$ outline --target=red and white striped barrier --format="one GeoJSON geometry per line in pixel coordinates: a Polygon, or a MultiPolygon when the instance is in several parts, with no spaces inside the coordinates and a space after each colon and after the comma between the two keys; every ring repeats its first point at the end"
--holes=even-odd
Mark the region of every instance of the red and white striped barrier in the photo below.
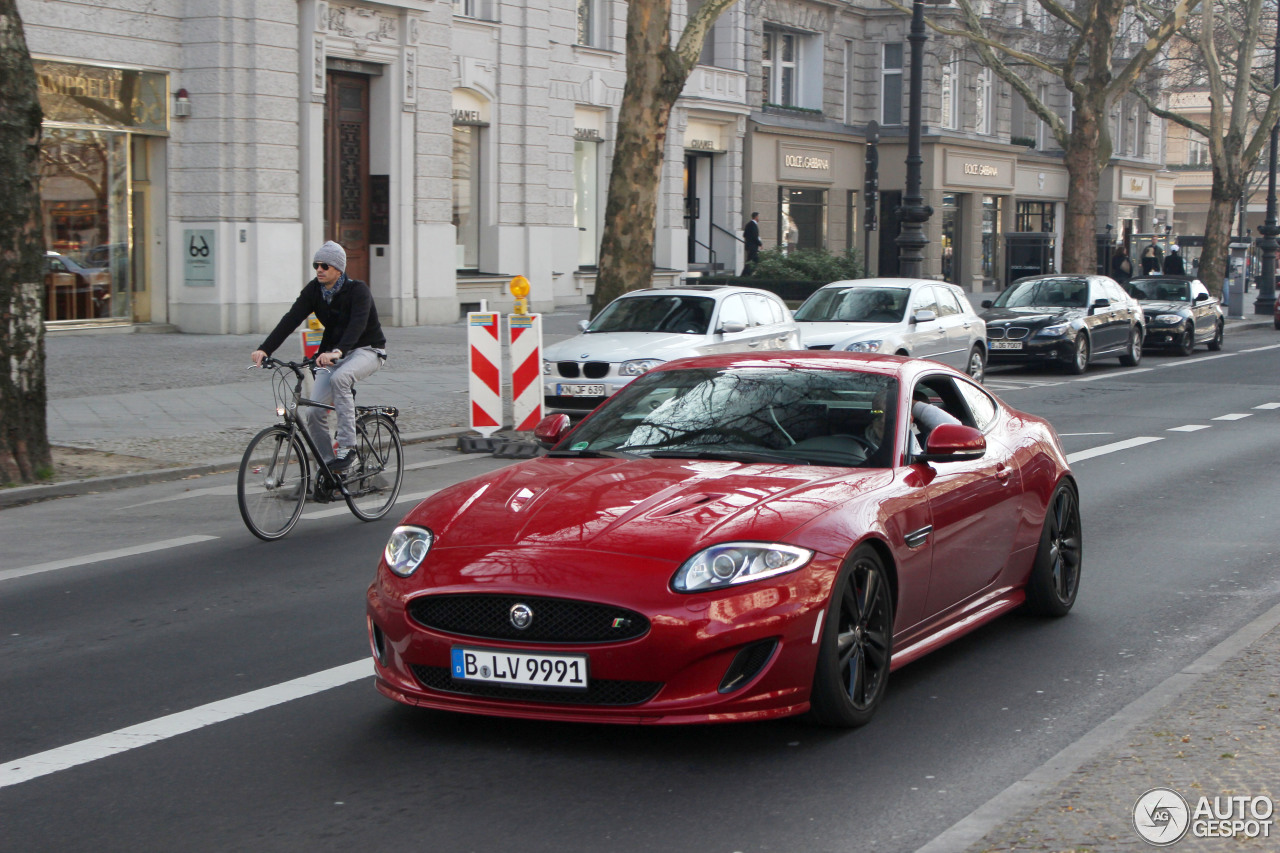
{"type": "Polygon", "coordinates": [[[539,314],[509,314],[508,318],[510,339],[509,344],[515,431],[531,431],[542,418],[543,402],[542,375],[542,341],[541,318],[539,314]]]}
{"type": "Polygon", "coordinates": [[[470,427],[486,438],[501,427],[502,419],[500,314],[496,312],[472,312],[467,314],[469,362],[469,386],[471,407],[470,427]]]}

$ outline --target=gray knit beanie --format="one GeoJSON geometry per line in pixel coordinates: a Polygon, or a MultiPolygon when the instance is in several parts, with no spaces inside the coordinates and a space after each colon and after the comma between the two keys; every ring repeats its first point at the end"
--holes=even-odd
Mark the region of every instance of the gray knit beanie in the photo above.
{"type": "Polygon", "coordinates": [[[325,263],[345,273],[347,258],[345,250],[337,243],[333,241],[326,241],[315,254],[313,263],[325,263]]]}

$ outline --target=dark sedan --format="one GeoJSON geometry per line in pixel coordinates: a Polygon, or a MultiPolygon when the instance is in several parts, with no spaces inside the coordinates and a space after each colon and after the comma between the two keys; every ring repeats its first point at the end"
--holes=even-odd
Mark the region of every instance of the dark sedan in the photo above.
{"type": "Polygon", "coordinates": [[[1190,355],[1197,344],[1205,343],[1210,351],[1222,350],[1225,325],[1224,315],[1220,302],[1211,295],[1203,283],[1193,276],[1153,275],[1131,279],[1125,286],[1129,293],[1138,300],[1145,314],[1147,331],[1144,347],[1173,349],[1180,355],[1190,355]]]}
{"type": "Polygon", "coordinates": [[[990,365],[1039,362],[1061,365],[1071,374],[1083,374],[1092,360],[1105,357],[1118,357],[1122,365],[1136,366],[1141,360],[1145,323],[1142,308],[1117,282],[1105,276],[1074,274],[1053,274],[1020,279],[993,301],[984,300],[982,318],[986,322],[990,365]]]}

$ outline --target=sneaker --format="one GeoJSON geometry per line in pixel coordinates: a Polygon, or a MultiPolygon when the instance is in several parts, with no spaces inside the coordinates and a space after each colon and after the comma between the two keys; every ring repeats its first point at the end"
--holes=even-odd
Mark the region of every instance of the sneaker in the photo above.
{"type": "Polygon", "coordinates": [[[329,469],[336,474],[345,471],[358,461],[358,456],[354,448],[344,447],[338,449],[335,454],[335,460],[329,463],[329,469]]]}

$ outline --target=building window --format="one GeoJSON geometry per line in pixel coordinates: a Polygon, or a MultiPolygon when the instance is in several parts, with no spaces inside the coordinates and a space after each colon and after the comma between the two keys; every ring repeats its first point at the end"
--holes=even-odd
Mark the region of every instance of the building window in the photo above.
{"type": "MultiPolygon", "coordinates": [[[[1036,135],[1036,148],[1039,150],[1045,150],[1048,144],[1049,128],[1048,124],[1042,119],[1037,118],[1036,135]]],[[[1048,107],[1048,86],[1042,83],[1038,88],[1037,93],[1038,99],[1042,105],[1048,107]]]]}
{"type": "Polygon", "coordinates": [[[584,46],[601,47],[605,46],[604,10],[603,5],[606,0],[577,0],[577,43],[584,46]]]}
{"type": "Polygon", "coordinates": [[[600,206],[598,174],[598,142],[575,140],[574,165],[575,195],[574,216],[579,238],[578,262],[580,267],[595,267],[598,261],[600,206]]]}
{"type": "Polygon", "coordinates": [[[852,124],[855,111],[852,101],[854,88],[853,79],[855,61],[853,42],[847,39],[844,44],[843,63],[843,96],[842,100],[843,114],[843,120],[846,125],[852,124]]]}
{"type": "Polygon", "coordinates": [[[994,133],[993,122],[993,73],[990,68],[984,67],[979,72],[976,83],[975,106],[976,121],[975,130],[978,134],[988,135],[994,133]]]}
{"type": "Polygon", "coordinates": [[[778,242],[789,252],[798,249],[827,249],[827,189],[818,189],[779,187],[779,227],[778,242]]]}
{"type": "Polygon", "coordinates": [[[1209,151],[1207,141],[1201,139],[1188,137],[1187,142],[1187,153],[1186,164],[1196,166],[1206,166],[1210,165],[1209,151]]]}
{"type": "Polygon", "coordinates": [[[1055,207],[1053,202],[1037,201],[1018,201],[1016,209],[1016,221],[1015,230],[1019,232],[1039,232],[1052,233],[1055,229],[1055,207]]]}
{"type": "Polygon", "coordinates": [[[952,50],[949,60],[942,68],[941,91],[941,126],[948,129],[956,129],[959,112],[959,57],[958,52],[952,50]]]}
{"type": "Polygon", "coordinates": [[[480,204],[480,181],[481,177],[479,143],[480,127],[454,125],[453,130],[453,165],[452,169],[453,201],[452,221],[456,231],[456,269],[478,270],[479,266],[480,204]]]}
{"type": "Polygon", "coordinates": [[[903,43],[889,43],[883,45],[881,93],[881,125],[902,125],[903,86],[903,43]]]}
{"type": "Polygon", "coordinates": [[[764,102],[786,106],[798,106],[798,65],[800,49],[800,39],[797,35],[766,28],[764,34],[762,64],[764,102]]]}
{"type": "Polygon", "coordinates": [[[462,16],[486,20],[497,20],[495,4],[495,0],[453,0],[454,14],[462,16]]]}

